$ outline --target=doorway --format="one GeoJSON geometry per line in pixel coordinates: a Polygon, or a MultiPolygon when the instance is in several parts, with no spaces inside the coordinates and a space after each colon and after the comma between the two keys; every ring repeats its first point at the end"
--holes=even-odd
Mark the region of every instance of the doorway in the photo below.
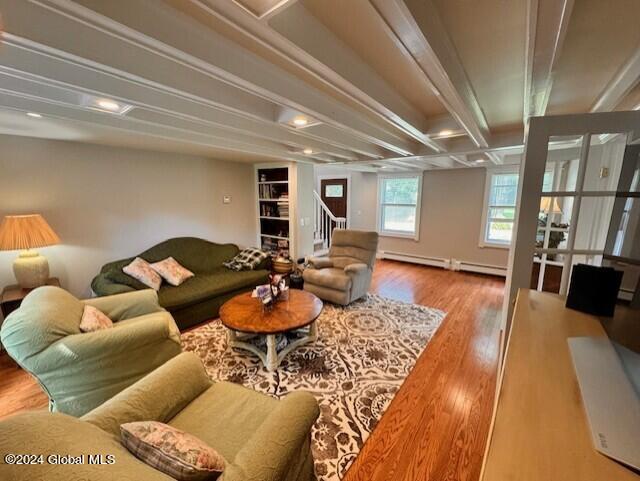
{"type": "Polygon", "coordinates": [[[349,224],[349,191],[350,183],[348,177],[326,176],[328,177],[320,177],[320,197],[327,207],[336,218],[343,218],[347,220],[347,227],[349,224]]]}

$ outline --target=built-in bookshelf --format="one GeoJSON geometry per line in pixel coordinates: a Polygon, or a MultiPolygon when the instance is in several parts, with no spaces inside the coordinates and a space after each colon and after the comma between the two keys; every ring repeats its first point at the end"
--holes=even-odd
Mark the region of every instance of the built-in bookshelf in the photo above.
{"type": "Polygon", "coordinates": [[[276,168],[260,168],[256,170],[257,178],[257,185],[260,245],[262,249],[270,253],[273,257],[280,256],[290,257],[290,212],[289,167],[278,167],[276,168]]]}

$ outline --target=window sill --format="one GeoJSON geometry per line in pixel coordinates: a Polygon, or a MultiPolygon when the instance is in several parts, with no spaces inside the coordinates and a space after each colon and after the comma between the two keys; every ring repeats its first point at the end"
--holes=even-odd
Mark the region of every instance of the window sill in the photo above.
{"type": "Polygon", "coordinates": [[[488,248],[501,249],[505,249],[507,250],[511,248],[511,244],[496,243],[488,242],[481,242],[479,245],[480,248],[488,248]]]}
{"type": "Polygon", "coordinates": [[[419,240],[419,236],[415,234],[411,233],[406,233],[387,231],[381,231],[380,230],[379,235],[383,237],[393,237],[400,238],[409,239],[413,240],[417,242],[419,240]]]}

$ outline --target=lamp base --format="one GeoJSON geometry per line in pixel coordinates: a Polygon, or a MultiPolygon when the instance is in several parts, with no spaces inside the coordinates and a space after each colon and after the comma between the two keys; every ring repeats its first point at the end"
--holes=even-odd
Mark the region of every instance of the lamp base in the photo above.
{"type": "Polygon", "coordinates": [[[13,266],[14,275],[20,287],[29,289],[39,287],[45,285],[49,277],[49,265],[47,259],[36,251],[22,251],[14,261],[13,266]]]}

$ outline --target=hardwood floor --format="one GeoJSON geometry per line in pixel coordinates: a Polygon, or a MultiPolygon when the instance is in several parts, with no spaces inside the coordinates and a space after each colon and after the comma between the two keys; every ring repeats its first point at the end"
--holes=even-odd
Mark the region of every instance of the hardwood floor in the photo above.
{"type": "MultiPolygon", "coordinates": [[[[494,277],[454,272],[392,261],[379,261],[375,268],[372,291],[388,298],[444,309],[447,315],[440,328],[419,359],[414,369],[401,388],[343,481],[403,481],[444,480],[476,481],[479,475],[493,404],[499,347],[499,319],[502,303],[504,280],[494,277]]],[[[0,359],[0,418],[25,410],[47,407],[46,398],[32,378],[18,368],[5,354],[0,359]]]]}
{"type": "Polygon", "coordinates": [[[445,320],[399,391],[347,474],[343,481],[400,481],[447,480],[474,481],[478,479],[493,407],[499,349],[499,322],[505,281],[499,278],[456,272],[390,261],[376,263],[372,291],[389,298],[440,308],[447,313],[445,320]]]}

